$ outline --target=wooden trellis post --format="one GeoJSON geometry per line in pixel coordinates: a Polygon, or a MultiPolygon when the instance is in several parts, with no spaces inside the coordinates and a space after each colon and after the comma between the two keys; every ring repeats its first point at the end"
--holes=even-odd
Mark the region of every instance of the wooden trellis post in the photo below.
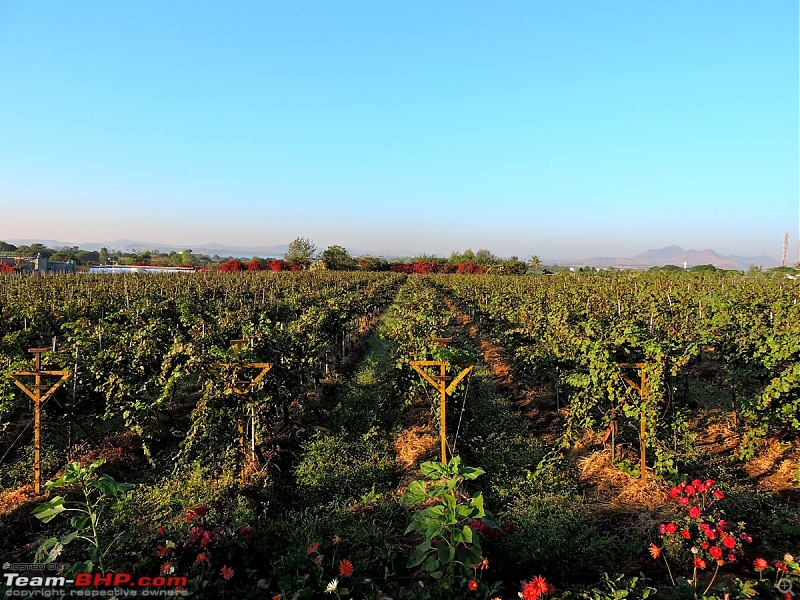
{"type": "MultiPolygon", "coordinates": [[[[37,495],[41,493],[42,483],[41,450],[41,410],[43,403],[53,396],[55,392],[73,373],[69,370],[41,370],[41,355],[51,350],[50,348],[32,348],[27,351],[34,355],[34,369],[13,371],[10,375],[15,385],[25,393],[34,402],[34,438],[33,442],[34,456],[34,490],[37,495]],[[51,384],[42,383],[44,377],[60,377],[55,383],[51,384]],[[34,377],[34,383],[25,383],[20,377],[34,377]]],[[[96,444],[86,430],[81,427],[85,434],[96,444]]],[[[66,407],[56,400],[59,406],[66,411],[66,407]]]]}
{"type": "MultiPolygon", "coordinates": [[[[247,342],[243,339],[235,339],[230,341],[237,354],[237,362],[232,364],[224,364],[220,365],[227,368],[233,367],[241,378],[234,381],[231,390],[239,397],[237,403],[237,427],[240,450],[243,456],[247,457],[248,453],[245,447],[245,419],[242,408],[242,397],[250,394],[254,386],[258,384],[273,367],[273,363],[243,363],[238,359],[241,355],[242,346],[247,342]],[[244,379],[244,369],[260,369],[259,373],[252,379],[244,379]]],[[[256,462],[255,445],[255,411],[251,408],[251,446],[249,454],[252,462],[256,462]]]]}
{"type": "MultiPolygon", "coordinates": [[[[473,370],[474,365],[470,365],[464,369],[454,378],[446,375],[446,363],[439,361],[410,361],[410,365],[427,381],[440,393],[440,433],[441,455],[442,464],[447,464],[446,429],[446,399],[448,395],[452,393],[463,378],[473,370]],[[429,375],[422,367],[439,367],[439,375],[429,375]]],[[[446,344],[452,341],[452,338],[434,338],[433,341],[438,343],[441,348],[444,348],[446,344]]]]}

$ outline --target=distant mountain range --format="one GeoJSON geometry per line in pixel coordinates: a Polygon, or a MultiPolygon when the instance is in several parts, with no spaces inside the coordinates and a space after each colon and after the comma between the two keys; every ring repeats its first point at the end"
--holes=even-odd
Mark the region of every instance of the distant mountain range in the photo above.
{"type": "Polygon", "coordinates": [[[746,270],[752,266],[767,268],[779,266],[780,262],[768,256],[746,257],[731,255],[722,255],[710,249],[700,250],[686,250],[676,245],[672,245],[659,249],[653,249],[637,254],[630,258],[612,257],[597,257],[564,261],[558,264],[577,266],[639,268],[647,268],[658,266],[672,265],[689,267],[710,264],[718,268],[727,269],[746,270]]]}

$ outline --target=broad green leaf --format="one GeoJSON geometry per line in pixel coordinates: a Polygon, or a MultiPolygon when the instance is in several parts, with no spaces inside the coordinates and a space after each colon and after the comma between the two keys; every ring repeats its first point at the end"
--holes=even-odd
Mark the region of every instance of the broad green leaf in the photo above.
{"type": "Polygon", "coordinates": [[[81,530],[90,527],[91,523],[91,518],[87,515],[76,515],[70,519],[70,524],[73,528],[77,530],[81,530]]]}
{"type": "Polygon", "coordinates": [[[442,524],[432,521],[427,524],[424,535],[429,541],[441,534],[442,528],[442,524]]]}
{"type": "Polygon", "coordinates": [[[428,496],[434,498],[438,498],[446,494],[448,490],[445,482],[435,482],[428,485],[427,492],[428,496]]]}
{"type": "Polygon", "coordinates": [[[54,562],[63,549],[63,546],[56,537],[52,537],[47,539],[40,545],[35,554],[34,562],[38,564],[48,564],[54,562]]]}
{"type": "Polygon", "coordinates": [[[456,559],[466,565],[475,564],[479,562],[481,558],[481,549],[474,545],[472,547],[459,549],[456,554],[456,559]]]}
{"type": "Polygon", "coordinates": [[[473,507],[469,505],[459,504],[456,508],[456,515],[460,518],[470,517],[473,511],[473,507]]]}
{"type": "Polygon", "coordinates": [[[410,483],[400,499],[401,503],[406,505],[413,506],[425,500],[427,496],[426,494],[424,482],[420,480],[415,480],[410,483]]]}
{"type": "Polygon", "coordinates": [[[437,549],[439,560],[442,564],[447,564],[453,561],[455,554],[455,548],[441,542],[437,549]]]}
{"type": "Polygon", "coordinates": [[[459,469],[459,473],[464,479],[469,480],[473,480],[486,472],[480,468],[470,467],[464,467],[459,469]]]}
{"type": "Polygon", "coordinates": [[[99,490],[103,495],[112,497],[116,495],[117,489],[115,480],[107,475],[103,475],[88,484],[99,490]]]}
{"type": "Polygon", "coordinates": [[[454,495],[450,494],[444,494],[440,499],[442,503],[449,511],[454,512],[456,505],[456,499],[454,495]]]}
{"type": "Polygon", "coordinates": [[[91,573],[95,565],[95,563],[91,560],[86,560],[86,561],[74,563],[71,568],[71,572],[73,575],[79,573],[91,573]]]}
{"type": "Polygon", "coordinates": [[[436,505],[423,510],[422,513],[428,518],[439,519],[444,517],[445,511],[445,507],[441,505],[436,505]]]}
{"type": "Polygon", "coordinates": [[[438,569],[439,563],[436,557],[428,557],[425,561],[422,567],[426,572],[432,572],[438,569]]]}
{"type": "Polygon", "coordinates": [[[439,462],[425,462],[420,465],[420,469],[425,476],[431,479],[439,479],[443,477],[446,473],[446,467],[439,462]]]}
{"type": "Polygon", "coordinates": [[[65,499],[59,495],[49,501],[33,509],[32,514],[44,523],[48,523],[60,514],[66,510],[64,506],[65,499]]]}
{"type": "Polygon", "coordinates": [[[454,542],[472,543],[473,537],[473,533],[472,529],[468,526],[464,526],[460,529],[454,530],[452,538],[454,542]]]}
{"type": "Polygon", "coordinates": [[[419,547],[416,547],[412,552],[407,562],[406,567],[409,568],[413,568],[421,564],[425,560],[427,556],[427,552],[420,551],[419,547]]]}
{"type": "Polygon", "coordinates": [[[486,510],[482,519],[482,520],[486,526],[495,529],[500,529],[499,525],[495,519],[492,513],[486,510]]]}
{"type": "Polygon", "coordinates": [[[484,506],[484,502],[483,498],[482,493],[480,493],[471,499],[470,504],[475,510],[472,516],[475,518],[481,518],[485,515],[484,506]]]}
{"type": "Polygon", "coordinates": [[[67,545],[76,539],[80,535],[81,531],[73,531],[65,535],[59,540],[63,547],[67,545]]]}

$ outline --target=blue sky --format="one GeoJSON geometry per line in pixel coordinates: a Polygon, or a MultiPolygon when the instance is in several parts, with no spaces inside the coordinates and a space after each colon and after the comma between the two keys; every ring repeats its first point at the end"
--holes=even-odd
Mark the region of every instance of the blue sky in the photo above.
{"type": "Polygon", "coordinates": [[[780,255],[783,232],[789,231],[796,249],[798,224],[798,3],[787,1],[644,2],[640,0],[465,2],[309,2],[91,2],[2,0],[0,14],[0,239],[39,238],[82,242],[124,238],[188,245],[210,242],[269,246],[307,235],[320,246],[336,243],[373,252],[449,252],[456,249],[487,247],[503,255],[562,257],[625,255],[670,244],[744,255],[780,255]]]}

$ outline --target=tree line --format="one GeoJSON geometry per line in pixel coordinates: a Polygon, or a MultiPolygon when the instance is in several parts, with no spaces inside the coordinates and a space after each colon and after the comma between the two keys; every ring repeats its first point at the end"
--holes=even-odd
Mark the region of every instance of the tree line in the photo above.
{"type": "Polygon", "coordinates": [[[544,272],[539,258],[535,256],[526,263],[514,256],[507,259],[498,256],[486,249],[455,251],[447,258],[425,254],[393,260],[384,257],[371,255],[354,256],[342,245],[331,245],[320,251],[311,239],[299,236],[290,243],[282,257],[253,257],[249,260],[236,257],[209,256],[195,253],[189,248],[180,252],[161,252],[157,250],[131,251],[101,249],[97,251],[84,250],[76,246],[53,249],[39,243],[19,247],[0,240],[0,254],[27,258],[40,256],[53,261],[70,262],[85,266],[116,264],[120,265],[186,267],[217,269],[228,272],[269,270],[278,271],[321,270],[350,271],[390,271],[408,273],[462,273],[469,274],[492,273],[520,275],[530,273],[544,272]]]}

